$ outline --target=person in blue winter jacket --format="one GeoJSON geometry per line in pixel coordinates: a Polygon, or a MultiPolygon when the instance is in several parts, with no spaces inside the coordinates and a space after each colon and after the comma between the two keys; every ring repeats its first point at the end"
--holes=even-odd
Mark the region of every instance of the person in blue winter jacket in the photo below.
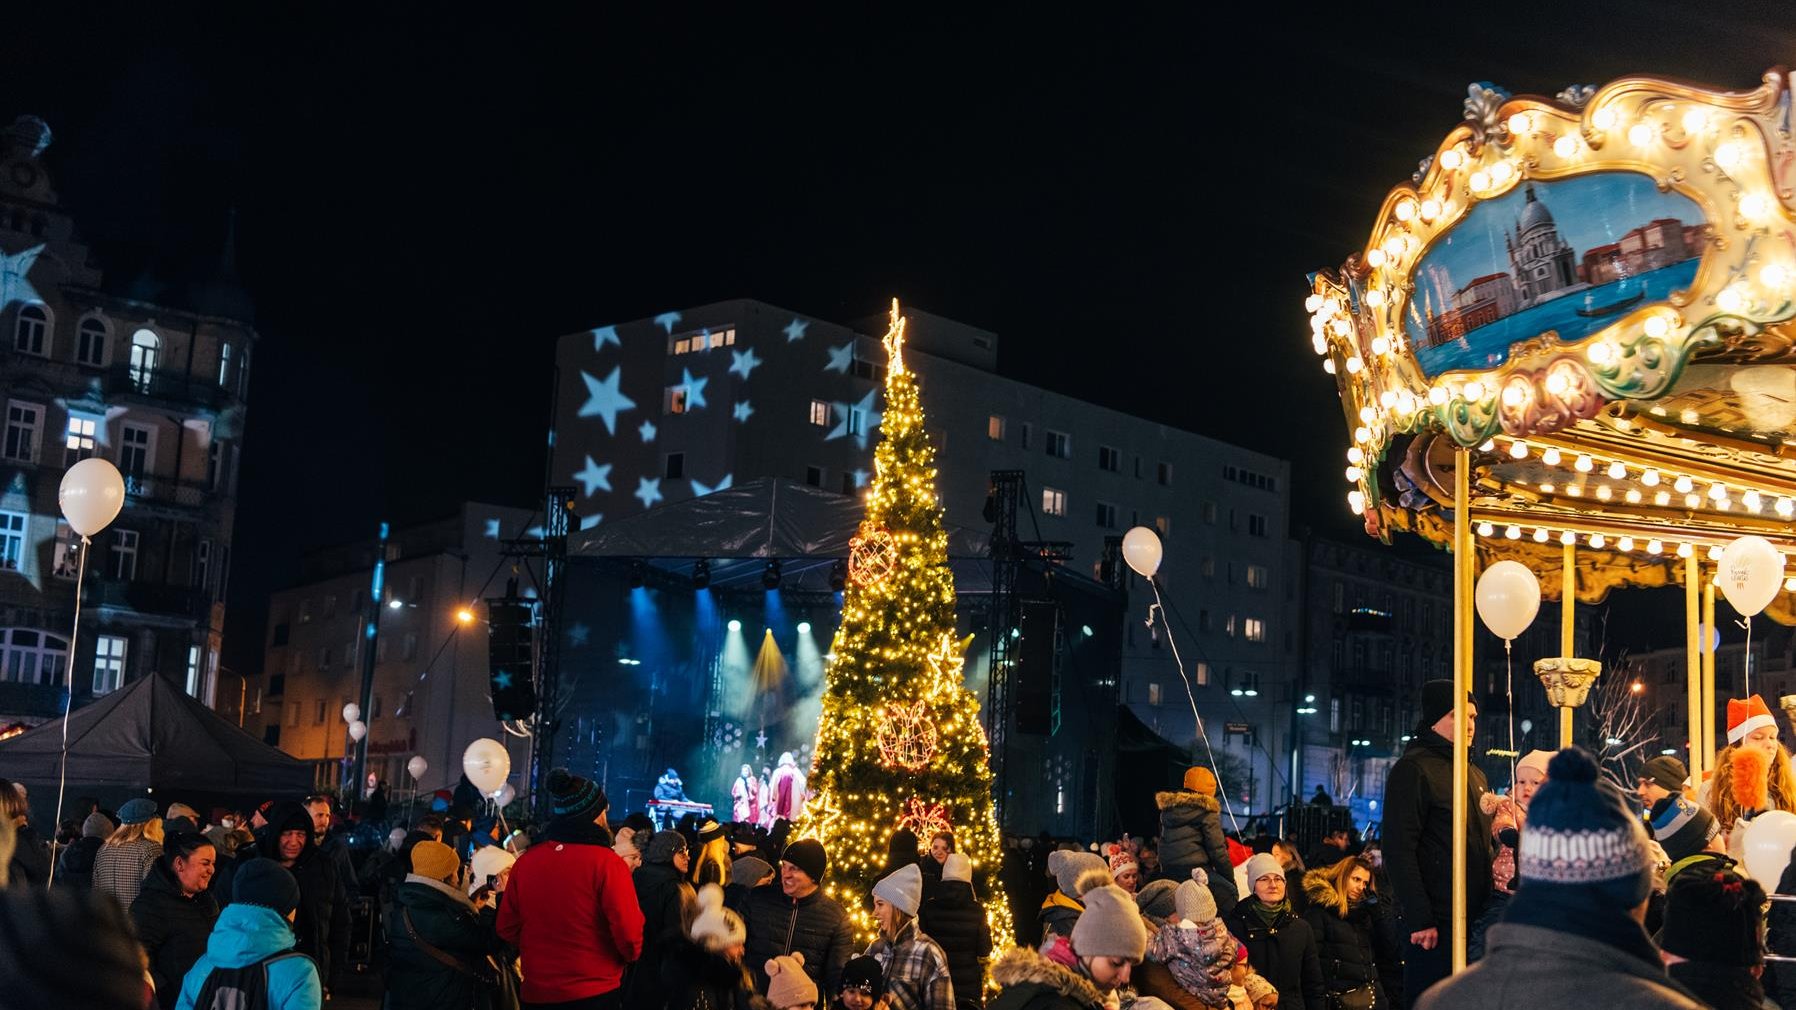
{"type": "Polygon", "coordinates": [[[184,978],[176,1010],[211,1010],[212,996],[200,1001],[212,976],[214,992],[223,984],[264,981],[269,1010],[320,1010],[324,995],[317,968],[309,957],[293,952],[296,942],[290,924],[300,899],[299,887],[293,875],[273,860],[257,859],[244,864],[232,882],[232,902],[219,916],[203,954],[184,978]],[[262,973],[236,971],[261,965],[262,973]]]}

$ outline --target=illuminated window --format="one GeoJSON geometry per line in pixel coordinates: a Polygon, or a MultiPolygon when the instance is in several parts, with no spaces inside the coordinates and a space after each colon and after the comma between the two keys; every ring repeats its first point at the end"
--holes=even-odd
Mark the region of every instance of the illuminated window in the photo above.
{"type": "Polygon", "coordinates": [[[1194,671],[1195,674],[1194,681],[1197,686],[1208,686],[1210,683],[1210,669],[1207,662],[1199,662],[1195,664],[1194,671]]]}
{"type": "Polygon", "coordinates": [[[18,310],[15,323],[15,349],[21,352],[41,356],[46,354],[47,335],[49,327],[49,316],[45,307],[38,304],[29,304],[23,306],[18,310]]]}
{"type": "Polygon", "coordinates": [[[1265,565],[1249,564],[1247,568],[1246,577],[1247,584],[1250,588],[1265,589],[1269,587],[1270,581],[1269,569],[1265,565]]]}
{"type": "Polygon", "coordinates": [[[114,531],[114,535],[111,556],[111,573],[113,578],[122,581],[130,581],[136,579],[139,541],[138,531],[119,529],[114,531]]]}
{"type": "Polygon", "coordinates": [[[139,329],[133,335],[131,352],[130,371],[131,379],[140,391],[148,391],[159,366],[160,338],[150,329],[139,329]]]}
{"type": "Polygon", "coordinates": [[[15,401],[8,403],[3,452],[5,458],[23,462],[31,462],[36,459],[44,409],[39,405],[15,401]]]}
{"type": "Polygon", "coordinates": [[[988,415],[988,438],[995,441],[1002,441],[1005,436],[1006,423],[1004,417],[999,415],[988,415]]]}
{"type": "Polygon", "coordinates": [[[78,461],[94,456],[96,449],[96,437],[99,421],[98,416],[78,414],[71,412],[68,418],[65,457],[65,466],[71,466],[78,461]]]}
{"type": "Polygon", "coordinates": [[[298,615],[298,623],[302,624],[307,624],[313,619],[312,606],[312,601],[308,598],[300,600],[298,615]]]}
{"type": "Polygon", "coordinates": [[[1044,487],[1042,494],[1042,509],[1045,514],[1053,516],[1065,516],[1067,502],[1065,492],[1057,489],[1044,487]]]}
{"type": "Polygon", "coordinates": [[[689,392],[687,385],[681,384],[667,387],[664,396],[664,413],[673,414],[683,414],[687,412],[689,392]]]}
{"type": "Polygon", "coordinates": [[[127,651],[127,641],[124,637],[103,635],[97,638],[92,680],[92,690],[95,695],[109,693],[122,685],[127,651]]]}
{"type": "Polygon", "coordinates": [[[1264,642],[1266,630],[1264,621],[1256,618],[1244,618],[1242,623],[1243,629],[1243,636],[1247,641],[1259,643],[1264,642]]]}
{"type": "Polygon", "coordinates": [[[819,400],[811,400],[809,410],[809,422],[813,425],[821,427],[828,427],[832,422],[832,411],[831,406],[828,402],[819,400]]]}
{"type": "Polygon", "coordinates": [[[81,364],[98,367],[105,363],[108,338],[108,329],[103,319],[91,316],[82,320],[78,327],[76,351],[76,361],[81,364]]]}
{"type": "Polygon", "coordinates": [[[1148,704],[1151,706],[1159,706],[1161,703],[1161,684],[1158,682],[1148,682],[1147,689],[1148,704]]]}
{"type": "Polygon", "coordinates": [[[121,427],[121,441],[119,453],[120,468],[125,478],[127,489],[135,493],[142,493],[142,479],[151,469],[151,429],[140,425],[125,422],[121,427]]]}
{"type": "Polygon", "coordinates": [[[227,341],[222,341],[219,346],[219,360],[218,383],[221,387],[228,387],[232,360],[233,346],[227,341]]]}
{"type": "Polygon", "coordinates": [[[24,555],[25,533],[28,518],[26,514],[15,512],[0,512],[0,569],[11,570],[19,570],[24,555]]]}
{"type": "Polygon", "coordinates": [[[64,679],[68,656],[68,643],[64,638],[41,631],[25,629],[0,630],[0,657],[4,657],[0,670],[0,679],[17,683],[62,685],[64,679]]]}
{"type": "Polygon", "coordinates": [[[196,645],[190,645],[188,652],[185,680],[187,693],[191,696],[198,697],[200,684],[200,647],[196,645]]]}
{"type": "Polygon", "coordinates": [[[79,538],[63,519],[58,519],[55,531],[55,540],[53,558],[53,574],[58,578],[72,579],[77,576],[78,559],[80,547],[79,538]]]}
{"type": "Polygon", "coordinates": [[[1166,516],[1156,516],[1153,524],[1156,531],[1162,540],[1169,540],[1170,532],[1170,519],[1166,516]]]}

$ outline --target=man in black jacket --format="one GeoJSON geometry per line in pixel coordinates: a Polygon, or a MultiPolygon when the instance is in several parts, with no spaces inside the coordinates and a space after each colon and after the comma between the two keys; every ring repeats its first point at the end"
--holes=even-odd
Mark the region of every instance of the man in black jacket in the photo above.
{"type": "Polygon", "coordinates": [[[258,835],[259,856],[275,860],[291,873],[300,886],[300,899],[293,925],[297,951],[311,956],[317,963],[320,978],[327,997],[333,986],[333,967],[346,959],[349,934],[348,894],[332,860],[318,849],[314,841],[314,820],[302,805],[284,800],[268,811],[266,828],[258,835]]]}
{"type": "MultiPolygon", "coordinates": [[[[1386,867],[1396,892],[1400,917],[1399,933],[1405,940],[1404,990],[1412,999],[1449,974],[1451,969],[1453,764],[1454,691],[1451,680],[1433,680],[1422,685],[1421,719],[1414,736],[1390,772],[1386,787],[1382,845],[1386,867]]],[[[1490,894],[1492,857],[1489,828],[1480,809],[1479,798],[1488,788],[1483,772],[1474,765],[1468,767],[1466,866],[1467,922],[1475,921],[1490,894]]],[[[1474,734],[1476,709],[1468,697],[1466,737],[1459,745],[1468,747],[1474,734]]]]}
{"type": "Polygon", "coordinates": [[[801,839],[790,844],[783,853],[779,880],[750,892],[746,907],[747,945],[744,960],[754,972],[757,991],[766,992],[768,980],[763,967],[771,958],[796,952],[804,955],[803,967],[824,993],[837,993],[841,974],[853,951],[853,939],[846,912],[819,888],[827,869],[827,856],[821,844],[813,839],[801,839]]]}

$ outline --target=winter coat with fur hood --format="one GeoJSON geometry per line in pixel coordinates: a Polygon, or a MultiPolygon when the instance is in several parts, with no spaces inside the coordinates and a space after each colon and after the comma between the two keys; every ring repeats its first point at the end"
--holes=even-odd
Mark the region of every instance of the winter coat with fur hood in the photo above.
{"type": "Polygon", "coordinates": [[[1029,948],[1019,947],[1005,951],[994,963],[991,970],[993,980],[1000,988],[1000,993],[987,1004],[987,1010],[1099,1010],[1106,1004],[1105,994],[1088,978],[1075,970],[1054,962],[1029,948]]]}
{"type": "Polygon", "coordinates": [[[1239,896],[1235,891],[1228,845],[1221,826],[1220,804],[1214,796],[1193,791],[1179,790],[1155,793],[1161,824],[1159,856],[1162,867],[1161,876],[1176,881],[1189,879],[1193,868],[1205,868],[1219,908],[1228,909],[1239,896]]]}
{"type": "Polygon", "coordinates": [[[1331,993],[1339,993],[1372,985],[1378,988],[1378,1006],[1389,1005],[1380,981],[1380,960],[1394,961],[1393,952],[1383,951],[1374,919],[1379,910],[1375,902],[1362,902],[1349,908],[1345,915],[1341,915],[1342,897],[1327,878],[1326,871],[1311,871],[1302,878],[1303,890],[1310,902],[1303,915],[1315,936],[1319,958],[1327,990],[1331,993]]]}

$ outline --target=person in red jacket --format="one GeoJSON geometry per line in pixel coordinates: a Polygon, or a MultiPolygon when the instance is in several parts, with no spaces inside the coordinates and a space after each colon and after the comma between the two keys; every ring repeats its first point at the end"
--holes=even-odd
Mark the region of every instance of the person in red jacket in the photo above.
{"type": "Polygon", "coordinates": [[[502,899],[497,928],[500,936],[519,950],[522,961],[522,1002],[527,1010],[608,1010],[621,1005],[621,984],[626,966],[638,959],[642,950],[644,921],[627,864],[614,852],[606,818],[608,800],[597,784],[559,768],[552,771],[547,782],[553,798],[553,818],[543,839],[530,846],[514,865],[502,899]]]}

